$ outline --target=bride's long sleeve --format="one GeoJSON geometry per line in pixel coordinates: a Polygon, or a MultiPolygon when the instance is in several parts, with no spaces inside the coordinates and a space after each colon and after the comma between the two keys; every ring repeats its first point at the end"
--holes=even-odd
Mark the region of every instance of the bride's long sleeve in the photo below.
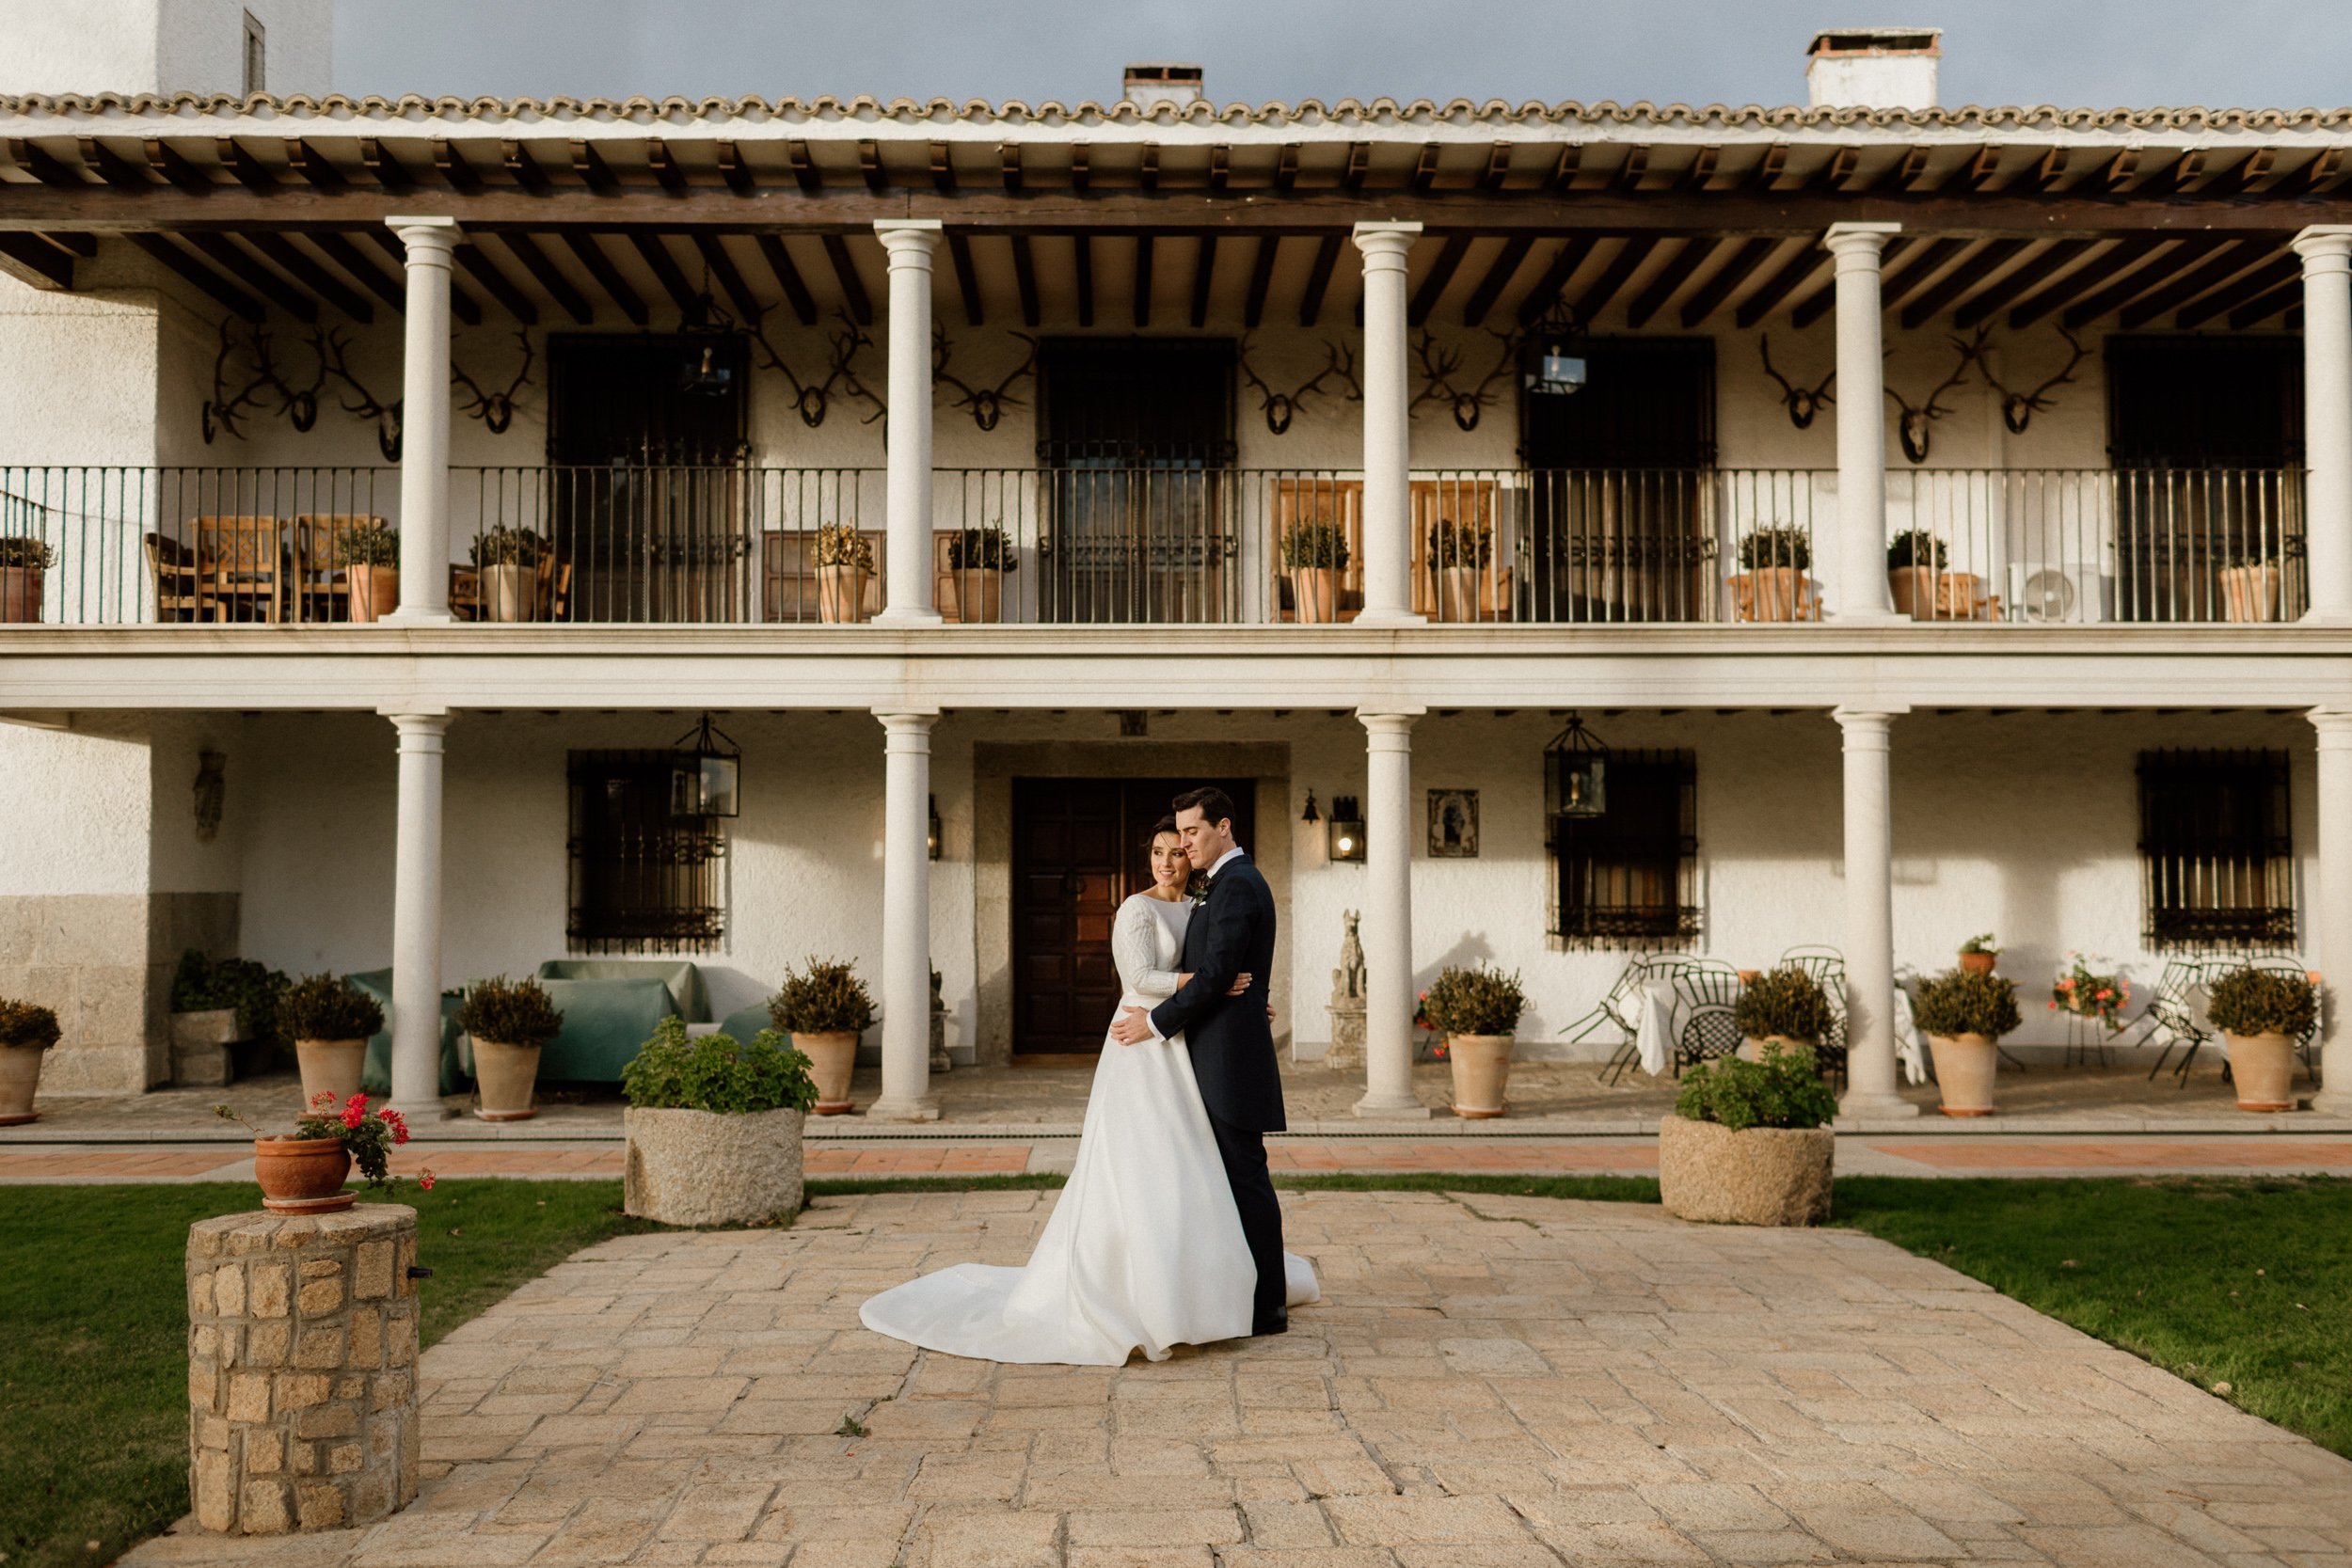
{"type": "Polygon", "coordinates": [[[1157,956],[1158,921],[1151,910],[1133,898],[1118,912],[1112,935],[1112,955],[1125,991],[1157,998],[1172,995],[1178,989],[1179,972],[1152,967],[1157,956]]]}

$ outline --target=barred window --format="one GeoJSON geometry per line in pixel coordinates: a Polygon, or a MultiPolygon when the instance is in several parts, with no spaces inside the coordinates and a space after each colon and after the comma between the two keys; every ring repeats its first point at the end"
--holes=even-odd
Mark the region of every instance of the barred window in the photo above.
{"type": "Polygon", "coordinates": [[[2138,765],[2145,938],[2153,949],[2221,946],[2291,949],[2296,942],[2288,761],[2285,752],[2160,751],[2142,753],[2138,765]]]}
{"type": "Polygon", "coordinates": [[[569,754],[569,949],[577,954],[715,950],[724,931],[723,825],[719,819],[671,815],[671,751],[589,751],[569,754]]]}
{"type": "Polygon", "coordinates": [[[1606,759],[1606,811],[1597,816],[1573,816],[1561,812],[1556,784],[1549,798],[1552,885],[1550,935],[1565,946],[1604,948],[1668,947],[1686,942],[1699,934],[1694,753],[1689,751],[1611,752],[1606,759]]]}

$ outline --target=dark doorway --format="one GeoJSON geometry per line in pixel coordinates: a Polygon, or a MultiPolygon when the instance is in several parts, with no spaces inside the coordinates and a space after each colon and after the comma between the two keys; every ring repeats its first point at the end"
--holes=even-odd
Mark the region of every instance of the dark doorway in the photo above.
{"type": "Polygon", "coordinates": [[[748,356],[744,338],[729,332],[623,336],[555,335],[549,339],[548,473],[545,513],[558,558],[572,566],[571,617],[579,620],[684,622],[737,620],[745,605],[749,476],[745,467],[748,356]]]}
{"type": "Polygon", "coordinates": [[[1046,488],[1039,502],[1047,566],[1041,614],[1064,622],[1202,622],[1232,619],[1237,610],[1238,574],[1225,570],[1237,544],[1227,471],[1235,459],[1232,404],[1234,354],[1230,341],[1131,339],[1049,339],[1041,349],[1041,435],[1038,451],[1046,488]]]}
{"type": "Polygon", "coordinates": [[[1097,1053],[1117,1008],[1121,990],[1109,945],[1113,917],[1125,898],[1150,885],[1147,835],[1177,793],[1206,782],[1222,787],[1235,801],[1237,836],[1254,853],[1254,782],[1247,780],[1150,779],[1017,779],[1012,782],[1013,1048],[1016,1055],[1097,1053]]]}
{"type": "Polygon", "coordinates": [[[1714,525],[1707,497],[1716,458],[1714,349],[1712,340],[1599,340],[1587,347],[1588,384],[1575,395],[1523,395],[1523,458],[1532,471],[1533,619],[1605,623],[1703,619],[1713,595],[1714,525]]]}

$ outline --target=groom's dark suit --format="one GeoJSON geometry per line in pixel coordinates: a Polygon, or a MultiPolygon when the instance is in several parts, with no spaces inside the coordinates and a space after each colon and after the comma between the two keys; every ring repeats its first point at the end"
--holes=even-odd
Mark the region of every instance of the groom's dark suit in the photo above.
{"type": "Polygon", "coordinates": [[[1267,1168],[1263,1134],[1287,1127],[1266,1000],[1276,940],[1276,907],[1265,880],[1245,855],[1234,855],[1211,878],[1205,904],[1195,911],[1187,927],[1182,960],[1193,978],[1149,1015],[1162,1039],[1183,1032],[1257,1272],[1252,1333],[1274,1332],[1286,1323],[1280,1214],[1267,1168]],[[1246,972],[1254,977],[1242,995],[1227,996],[1236,977],[1246,972]]]}

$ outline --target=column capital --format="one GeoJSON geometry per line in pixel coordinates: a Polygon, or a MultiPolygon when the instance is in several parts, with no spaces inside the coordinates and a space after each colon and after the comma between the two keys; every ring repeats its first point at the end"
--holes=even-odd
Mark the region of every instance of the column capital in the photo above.
{"type": "Polygon", "coordinates": [[[2306,716],[2317,733],[2322,749],[2334,749],[2352,746],[2352,709],[2327,707],[2311,709],[2306,716]]]}
{"type": "Polygon", "coordinates": [[[944,224],[938,219],[881,219],[873,221],[873,229],[889,254],[890,266],[905,265],[928,266],[944,235],[944,224]]]}
{"type": "Polygon", "coordinates": [[[2300,230],[2291,241],[2291,249],[2308,263],[2331,260],[2341,263],[2352,256],[2352,225],[2312,225],[2300,230]]]}
{"type": "Polygon", "coordinates": [[[1840,725],[1850,743],[1858,736],[1886,735],[1894,719],[1909,712],[1909,705],[1881,705],[1869,707],[1838,706],[1831,709],[1831,717],[1840,725]]]}
{"type": "Polygon", "coordinates": [[[1850,256],[1866,256],[1873,260],[1878,258],[1889,239],[1901,232],[1902,225],[1897,222],[1875,221],[1871,222],[1842,222],[1831,225],[1823,233],[1822,245],[1841,259],[1850,256]]]}
{"type": "Polygon", "coordinates": [[[1350,235],[1369,266],[1376,261],[1401,264],[1413,244],[1423,232],[1423,225],[1417,221],[1361,221],[1353,226],[1350,235]]]}
{"type": "Polygon", "coordinates": [[[1408,736],[1418,720],[1425,716],[1426,708],[1415,706],[1375,709],[1359,709],[1358,719],[1372,736],[1408,736]]]}
{"type": "Polygon", "coordinates": [[[937,707],[904,707],[873,710],[873,715],[891,735],[928,735],[942,716],[937,707]]]}
{"type": "Polygon", "coordinates": [[[383,222],[404,242],[409,264],[437,260],[444,265],[455,245],[465,236],[456,218],[446,214],[389,215],[383,222]]]}

